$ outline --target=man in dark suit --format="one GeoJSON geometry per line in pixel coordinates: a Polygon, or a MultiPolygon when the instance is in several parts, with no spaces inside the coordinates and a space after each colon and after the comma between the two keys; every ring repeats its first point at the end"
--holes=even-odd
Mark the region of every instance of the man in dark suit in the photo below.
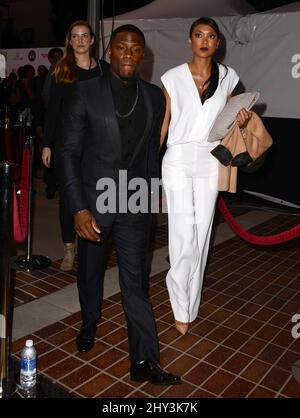
{"type": "Polygon", "coordinates": [[[97,321],[101,314],[102,287],[105,268],[105,255],[109,236],[112,237],[118,255],[119,275],[123,306],[127,321],[129,348],[131,363],[130,375],[132,380],[167,385],[181,383],[180,377],[163,371],[159,365],[159,352],[156,328],[146,286],[146,256],[148,247],[150,223],[150,213],[134,213],[124,210],[124,199],[114,196],[109,196],[116,200],[116,210],[108,211],[102,210],[97,203],[99,195],[99,182],[105,178],[112,179],[116,187],[118,196],[125,193],[118,181],[120,170],[126,170],[128,179],[141,178],[149,183],[151,178],[158,177],[158,162],[160,129],[165,109],[164,96],[159,88],[138,78],[137,69],[144,55],[145,41],[143,33],[134,25],[123,25],[113,32],[110,44],[110,70],[103,77],[77,83],[68,105],[64,120],[62,154],[64,177],[64,187],[74,219],[75,228],[79,236],[78,249],[78,285],[83,323],[76,341],[79,352],[86,352],[93,348],[97,321]]]}

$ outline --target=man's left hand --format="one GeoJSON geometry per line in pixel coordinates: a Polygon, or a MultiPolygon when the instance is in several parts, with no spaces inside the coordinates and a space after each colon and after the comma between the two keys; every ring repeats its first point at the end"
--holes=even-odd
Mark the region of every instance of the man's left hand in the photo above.
{"type": "Polygon", "coordinates": [[[100,242],[100,232],[101,234],[99,227],[98,227],[95,219],[92,214],[88,209],[85,209],[80,211],[74,215],[74,227],[77,233],[81,238],[89,240],[95,242],[100,242]]]}

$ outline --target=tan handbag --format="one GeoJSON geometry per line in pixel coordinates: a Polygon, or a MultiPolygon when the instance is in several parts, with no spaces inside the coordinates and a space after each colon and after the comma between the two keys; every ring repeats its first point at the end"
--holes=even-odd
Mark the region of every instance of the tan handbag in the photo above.
{"type": "Polygon", "coordinates": [[[238,167],[252,173],[261,166],[264,160],[265,153],[273,143],[272,139],[259,116],[253,111],[252,115],[245,129],[241,130],[236,124],[217,146],[211,152],[219,161],[219,190],[222,191],[236,192],[237,172],[238,167]]]}
{"type": "Polygon", "coordinates": [[[267,149],[272,145],[272,139],[259,116],[253,111],[252,115],[248,123],[246,128],[241,130],[236,124],[223,139],[220,144],[211,151],[211,152],[222,164],[226,166],[230,165],[234,167],[241,167],[246,166],[252,163],[264,154],[267,149]]]}

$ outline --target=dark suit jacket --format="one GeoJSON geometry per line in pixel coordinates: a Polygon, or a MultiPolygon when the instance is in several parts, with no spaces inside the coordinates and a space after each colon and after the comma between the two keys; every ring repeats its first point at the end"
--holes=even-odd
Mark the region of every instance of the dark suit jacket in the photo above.
{"type": "MultiPolygon", "coordinates": [[[[53,148],[57,143],[61,141],[60,122],[61,124],[61,113],[63,110],[64,104],[71,92],[73,87],[73,83],[56,83],[54,72],[55,66],[53,64],[50,68],[45,81],[42,94],[44,106],[46,110],[44,122],[44,129],[43,146],[53,148]]],[[[109,71],[109,64],[103,60],[99,60],[100,71],[103,73],[109,71]]],[[[75,73],[77,78],[77,82],[82,82],[82,73],[77,71],[77,67],[75,67],[75,73]]],[[[85,74],[86,79],[92,78],[92,75],[85,74]]],[[[90,73],[90,71],[86,71],[86,73],[90,73]]]]}
{"type": "MultiPolygon", "coordinates": [[[[99,226],[109,226],[113,221],[115,215],[106,213],[102,214],[98,213],[96,207],[96,200],[100,193],[96,188],[97,181],[105,176],[117,181],[120,169],[123,169],[122,152],[122,143],[108,75],[102,77],[84,81],[75,85],[64,112],[63,119],[63,129],[61,155],[62,159],[62,183],[68,202],[70,210],[72,214],[86,208],[90,209],[93,213],[99,226]]],[[[132,157],[128,168],[132,173],[149,181],[153,177],[158,177],[160,129],[165,109],[165,100],[162,91],[156,86],[138,79],[139,87],[145,103],[145,110],[147,114],[147,124],[143,135],[132,157]]]]}

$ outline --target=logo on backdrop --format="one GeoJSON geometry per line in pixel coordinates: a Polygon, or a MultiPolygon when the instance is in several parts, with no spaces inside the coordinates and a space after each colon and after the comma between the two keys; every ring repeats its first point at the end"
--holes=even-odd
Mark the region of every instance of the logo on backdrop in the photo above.
{"type": "Polygon", "coordinates": [[[291,71],[292,77],[296,79],[300,78],[300,54],[294,54],[291,59],[291,62],[296,64],[292,67],[291,71]]]}
{"type": "Polygon", "coordinates": [[[13,61],[23,61],[24,59],[20,54],[19,52],[16,52],[14,56],[12,58],[13,61]]]}
{"type": "Polygon", "coordinates": [[[30,50],[28,54],[28,58],[30,62],[35,61],[36,57],[36,52],[34,50],[30,50]]]}

